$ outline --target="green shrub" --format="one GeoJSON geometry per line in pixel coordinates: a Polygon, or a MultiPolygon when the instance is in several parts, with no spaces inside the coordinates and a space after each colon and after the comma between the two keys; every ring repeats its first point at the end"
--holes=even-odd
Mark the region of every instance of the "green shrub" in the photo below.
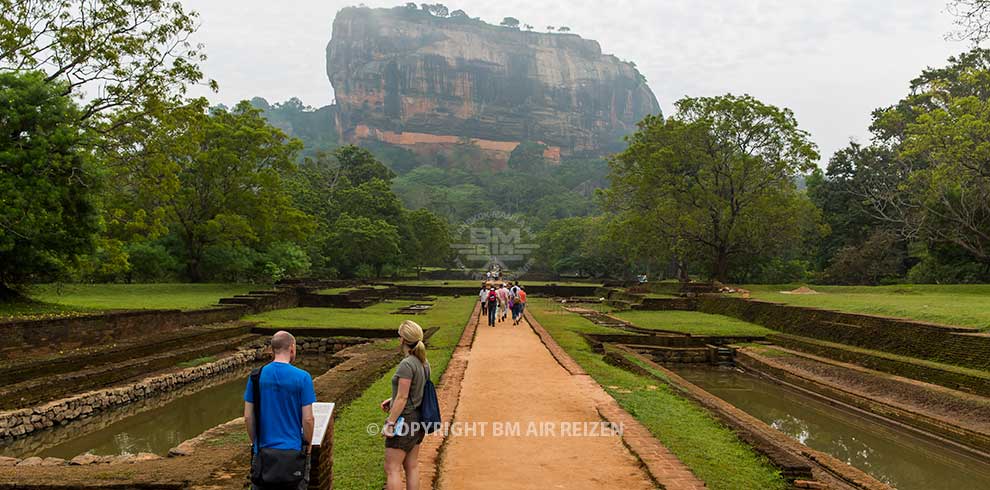
{"type": "Polygon", "coordinates": [[[127,248],[128,258],[130,265],[130,276],[133,281],[140,282],[161,282],[172,278],[180,266],[179,262],[163,245],[145,242],[130,244],[127,248]]]}

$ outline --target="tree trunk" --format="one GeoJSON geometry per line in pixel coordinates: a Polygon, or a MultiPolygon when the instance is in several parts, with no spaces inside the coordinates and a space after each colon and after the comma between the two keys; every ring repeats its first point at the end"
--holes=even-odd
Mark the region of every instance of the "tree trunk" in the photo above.
{"type": "Polygon", "coordinates": [[[716,252],[716,257],[713,266],[712,275],[712,279],[721,282],[726,282],[727,278],[728,266],[729,268],[728,254],[723,248],[719,248],[716,252]]]}

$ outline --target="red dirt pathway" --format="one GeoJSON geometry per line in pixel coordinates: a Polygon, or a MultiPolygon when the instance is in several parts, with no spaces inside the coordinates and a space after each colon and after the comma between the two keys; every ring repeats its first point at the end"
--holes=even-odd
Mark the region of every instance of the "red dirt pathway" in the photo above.
{"type": "MultiPolygon", "coordinates": [[[[519,488],[613,489],[633,490],[655,488],[653,481],[639,460],[624,446],[622,437],[603,429],[600,408],[616,403],[586,375],[575,376],[563,368],[526,322],[514,327],[506,320],[493,329],[483,324],[478,326],[473,346],[469,352],[455,417],[455,430],[448,438],[441,459],[439,489],[496,489],[519,488]],[[519,428],[518,435],[497,434],[498,427],[505,429],[519,428]],[[473,426],[475,433],[467,432],[473,426]]],[[[675,458],[671,463],[687,475],[684,488],[704,488],[675,458]]]]}

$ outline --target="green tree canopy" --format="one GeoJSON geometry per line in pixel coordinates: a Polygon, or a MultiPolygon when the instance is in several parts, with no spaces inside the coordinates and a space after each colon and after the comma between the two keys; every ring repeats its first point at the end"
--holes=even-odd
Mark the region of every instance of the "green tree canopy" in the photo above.
{"type": "Polygon", "coordinates": [[[163,112],[160,118],[132,128],[120,138],[110,159],[115,192],[112,206],[107,210],[111,227],[126,236],[129,230],[155,237],[171,231],[180,239],[187,279],[194,281],[203,280],[203,263],[209,248],[216,246],[257,246],[282,241],[301,241],[312,228],[312,221],[294,206],[283,185],[283,177],[293,173],[295,156],[301,146],[298,141],[288,139],[281,131],[268,125],[257,110],[244,100],[231,111],[220,109],[205,113],[206,101],[201,99],[186,106],[163,112]]]}
{"type": "Polygon", "coordinates": [[[67,95],[64,84],[48,82],[41,72],[16,73],[0,72],[0,158],[0,301],[12,295],[12,290],[39,276],[48,277],[62,273],[73,264],[78,256],[92,250],[95,234],[100,228],[96,199],[101,177],[84,145],[89,134],[77,125],[79,110],[67,95]]]}
{"type": "Polygon", "coordinates": [[[800,221],[813,211],[794,183],[796,176],[814,168],[818,155],[806,132],[800,129],[791,111],[765,104],[750,96],[725,95],[720,97],[686,98],[677,102],[677,113],[672,117],[649,116],[640,123],[638,132],[628,138],[629,147],[610,161],[612,188],[605,193],[609,209],[619,213],[641,214],[655,221],[647,230],[628,230],[644,240],[660,239],[679,256],[687,256],[708,262],[710,277],[726,281],[734,261],[750,259],[768,254],[798,240],[804,228],[800,221]]]}
{"type": "Polygon", "coordinates": [[[198,13],[185,11],[180,3],[157,0],[64,0],[42,1],[0,0],[0,71],[43,70],[47,82],[62,81],[58,86],[62,95],[86,95],[83,107],[72,116],[80,120],[99,119],[92,117],[120,110],[118,116],[126,114],[132,117],[143,112],[142,108],[152,100],[176,102],[184,95],[186,84],[200,82],[203,76],[197,64],[205,59],[201,46],[193,45],[189,40],[197,25],[198,13]]]}

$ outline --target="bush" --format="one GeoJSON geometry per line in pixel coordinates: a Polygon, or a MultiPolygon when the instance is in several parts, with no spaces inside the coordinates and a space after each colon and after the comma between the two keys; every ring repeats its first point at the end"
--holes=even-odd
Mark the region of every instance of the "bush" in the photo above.
{"type": "Polygon", "coordinates": [[[361,264],[355,269],[354,276],[355,278],[364,280],[371,279],[375,278],[376,274],[374,267],[368,264],[361,264]]]}
{"type": "Polygon", "coordinates": [[[795,259],[785,261],[779,258],[774,258],[766,263],[759,266],[752,282],[766,284],[782,284],[808,282],[811,278],[810,263],[807,261],[795,259]]]}
{"type": "Polygon", "coordinates": [[[253,279],[254,268],[256,263],[262,262],[260,254],[251,248],[242,245],[230,244],[208,246],[203,255],[203,262],[202,267],[204,279],[221,282],[238,282],[253,279]]]}
{"type": "Polygon", "coordinates": [[[896,278],[901,274],[900,267],[906,255],[893,232],[886,230],[879,230],[872,233],[868,239],[861,245],[844,247],[837,252],[828,268],[824,272],[826,281],[831,283],[846,284],[876,285],[896,278]]]}
{"type": "Polygon", "coordinates": [[[162,282],[172,278],[180,266],[179,261],[167,251],[163,245],[144,242],[129,245],[127,249],[130,265],[129,277],[132,281],[143,282],[162,282]]]}
{"type": "Polygon", "coordinates": [[[307,253],[299,246],[289,242],[279,242],[270,245],[264,255],[263,259],[264,263],[261,270],[261,274],[275,282],[284,278],[297,278],[307,275],[310,271],[312,265],[307,253]],[[278,279],[272,279],[271,273],[277,269],[281,271],[278,279]]]}
{"type": "Polygon", "coordinates": [[[978,283],[984,282],[986,278],[981,265],[972,262],[956,263],[943,263],[933,256],[928,254],[920,262],[910,269],[907,276],[908,282],[922,284],[978,283]]]}

